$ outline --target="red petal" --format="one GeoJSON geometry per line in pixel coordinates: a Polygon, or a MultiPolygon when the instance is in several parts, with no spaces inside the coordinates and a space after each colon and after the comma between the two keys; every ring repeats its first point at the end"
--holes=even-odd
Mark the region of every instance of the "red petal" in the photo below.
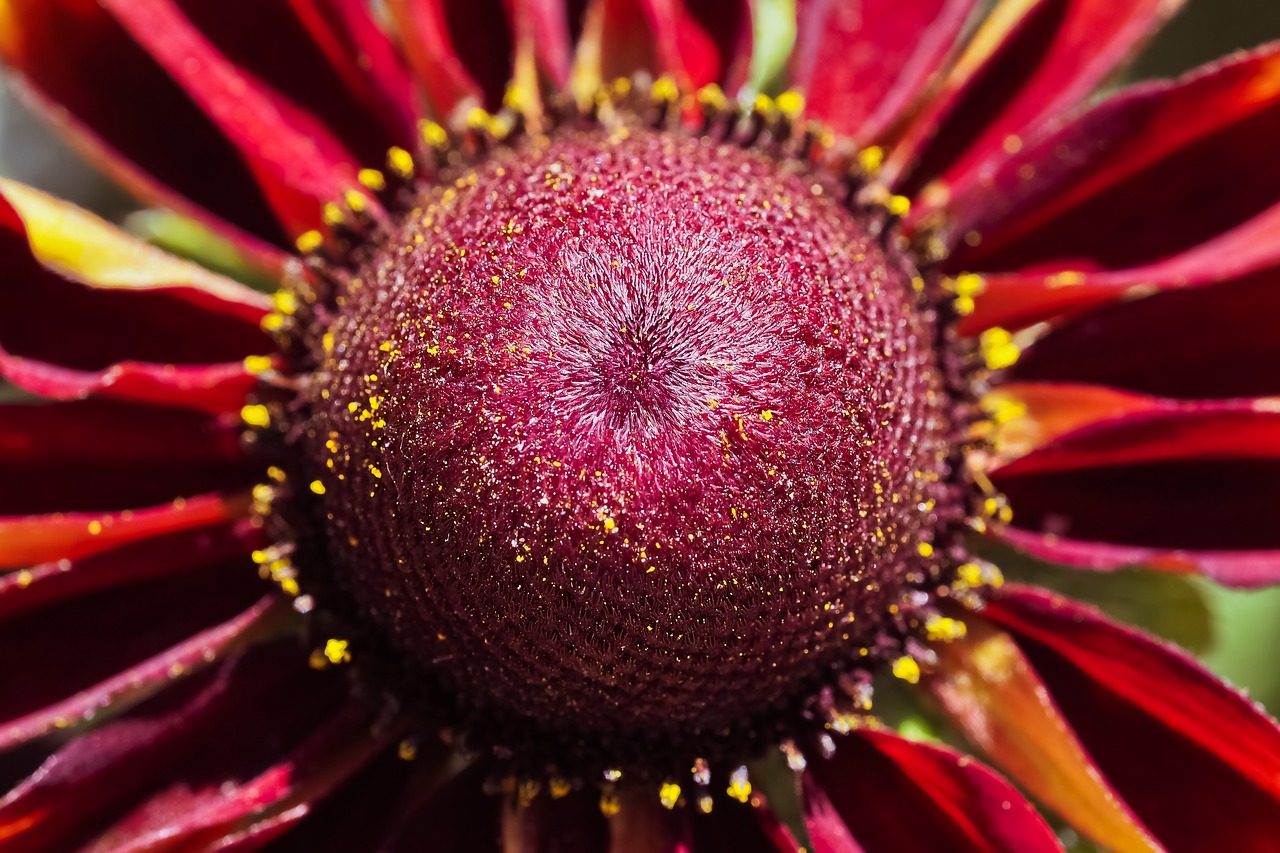
{"type": "Polygon", "coordinates": [[[227,562],[264,546],[266,536],[248,521],[183,531],[122,546],[104,553],[74,561],[63,560],[41,564],[20,572],[11,572],[0,577],[0,623],[48,605],[142,581],[162,578],[227,562]]]}
{"type": "Polygon", "coordinates": [[[433,853],[496,853],[500,852],[501,798],[483,793],[482,786],[493,767],[483,762],[476,762],[446,780],[430,787],[405,806],[401,816],[385,835],[379,847],[381,853],[417,853],[422,849],[423,839],[430,839],[433,853]]]}
{"type": "Polygon", "coordinates": [[[208,220],[201,207],[223,222],[232,222],[265,241],[284,244],[284,237],[252,175],[233,146],[203,112],[98,4],[74,0],[16,0],[6,4],[6,16],[0,24],[0,49],[8,66],[21,74],[47,114],[65,130],[77,147],[142,197],[208,220]]]}
{"type": "Polygon", "coordinates": [[[556,87],[563,88],[568,85],[573,52],[566,5],[558,0],[506,0],[514,28],[523,37],[531,40],[539,64],[556,87]]]}
{"type": "MultiPolygon", "coordinates": [[[[1280,396],[1280,371],[1258,369],[1259,365],[1280,364],[1280,340],[1270,319],[1280,314],[1280,266],[1229,283],[1166,292],[1132,302],[1121,302],[1090,313],[1053,331],[1025,350],[1010,373],[1018,379],[1100,383],[1145,393],[1182,398],[1215,398],[1280,396]],[[1188,332],[1195,344],[1188,345],[1188,332]]],[[[1229,262],[1234,256],[1224,255],[1220,262],[1229,262]]],[[[1280,234],[1273,245],[1280,246],[1280,234]]]]}
{"type": "Polygon", "coordinates": [[[233,488],[247,489],[262,477],[262,462],[249,459],[240,445],[241,425],[233,417],[216,420],[194,412],[95,401],[54,404],[0,404],[0,479],[7,485],[0,497],[0,517],[56,512],[108,511],[160,503],[174,497],[233,488]]]}
{"type": "MultiPolygon", "coordinates": [[[[358,772],[397,736],[397,728],[372,730],[368,712],[354,706],[335,714],[331,700],[314,709],[303,709],[301,725],[273,727],[277,743],[262,737],[260,744],[233,744],[231,761],[217,759],[188,769],[177,783],[157,793],[85,848],[87,852],[135,853],[177,850],[257,850],[280,834],[344,780],[358,772]],[[279,737],[296,742],[284,759],[268,767],[266,749],[279,748],[279,737]]],[[[294,697],[294,711],[306,697],[294,697]]]]}
{"type": "Polygon", "coordinates": [[[1104,773],[1169,850],[1262,850],[1280,836],[1280,728],[1243,696],[1225,686],[1181,650],[1105,620],[1098,612],[1047,592],[1018,588],[1008,589],[986,607],[985,616],[1013,634],[1104,773]]]}
{"type": "Polygon", "coordinates": [[[439,0],[388,0],[388,7],[404,39],[404,48],[421,86],[440,116],[449,117],[466,101],[493,109],[500,106],[512,73],[513,45],[502,0],[478,0],[466,4],[439,0]]]}
{"type": "Polygon", "coordinates": [[[415,95],[411,81],[388,38],[376,25],[365,2],[358,0],[260,0],[235,7],[218,0],[176,0],[181,12],[228,60],[315,117],[362,161],[374,166],[382,162],[389,145],[411,145],[415,138],[415,95]]]}
{"type": "Polygon", "coordinates": [[[72,740],[47,759],[40,768],[0,801],[0,836],[7,852],[65,849],[105,816],[129,807],[161,780],[173,778],[182,768],[210,768],[218,763],[216,753],[260,752],[280,745],[274,742],[333,704],[334,679],[325,679],[304,665],[294,643],[282,643],[268,649],[256,649],[160,694],[120,719],[72,740]]]}
{"type": "Polygon", "coordinates": [[[1270,401],[1235,400],[1215,401],[1177,401],[1134,396],[1130,410],[1077,425],[1072,428],[1048,437],[1037,447],[991,470],[996,477],[1005,478],[1110,466],[1209,460],[1280,459],[1280,408],[1270,401]]]}
{"type": "Polygon", "coordinates": [[[810,761],[809,770],[866,853],[897,853],[904,850],[1005,851],[1020,853],[1062,850],[1055,837],[1032,807],[1006,781],[974,760],[951,749],[910,741],[885,731],[860,730],[838,742],[833,759],[810,761]]]}
{"type": "Polygon", "coordinates": [[[1243,587],[1256,587],[1280,583],[1280,549],[1251,551],[1207,551],[1121,545],[1078,540],[1016,528],[1007,528],[998,534],[1001,539],[1021,551],[1044,561],[1100,571],[1110,571],[1135,566],[1173,572],[1198,572],[1224,585],[1243,587]]]}
{"type": "Polygon", "coordinates": [[[503,813],[503,836],[509,849],[518,850],[522,853],[609,853],[610,849],[608,823],[600,811],[598,798],[592,790],[573,792],[559,799],[542,794],[523,807],[509,799],[503,813]]]}
{"type": "Polygon", "coordinates": [[[209,601],[182,601],[183,613],[165,614],[160,608],[175,603],[146,597],[148,592],[159,593],[184,587],[193,589],[210,574],[156,583],[147,591],[128,590],[103,594],[103,600],[122,604],[119,612],[107,615],[82,601],[4,624],[6,671],[25,675],[23,696],[5,695],[0,728],[0,750],[95,717],[101,710],[140,701],[166,686],[172,678],[201,669],[244,643],[267,618],[276,599],[268,597],[221,623],[201,630],[201,621],[222,611],[244,590],[237,585],[224,592],[209,583],[201,591],[209,601]],[[110,626],[110,634],[77,634],[77,615],[85,626],[110,626]],[[120,648],[91,647],[108,635],[120,648]],[[48,641],[42,647],[26,646],[37,638],[48,641]],[[62,637],[50,636],[55,627],[67,633],[62,637]],[[176,645],[165,648],[163,643],[177,641],[176,645]]]}
{"type": "MultiPolygon", "coordinates": [[[[761,799],[757,797],[747,805],[728,800],[717,801],[710,815],[693,814],[690,821],[693,853],[802,853],[789,832],[782,827],[761,799]]],[[[816,848],[823,853],[837,853],[835,848],[816,848]]]]}
{"type": "Polygon", "coordinates": [[[61,559],[75,559],[98,553],[119,545],[150,537],[234,519],[245,519],[251,514],[248,496],[211,494],[176,500],[160,506],[106,513],[56,513],[48,515],[24,517],[0,517],[0,567],[20,567],[61,559]]]}
{"type": "Polygon", "coordinates": [[[915,122],[886,167],[886,177],[902,179],[898,173],[907,169],[911,180],[906,189],[913,191],[929,180],[937,180],[911,214],[915,217],[937,206],[935,200],[958,195],[984,179],[993,166],[1006,158],[1010,138],[1019,139],[1044,121],[1079,103],[1118,68],[1181,4],[1181,0],[1008,0],[998,5],[963,54],[936,99],[915,122]]]}
{"type": "Polygon", "coordinates": [[[742,0],[641,0],[655,39],[660,66],[656,70],[673,74],[684,87],[698,87],[711,83],[723,83],[728,91],[736,91],[747,78],[752,42],[750,5],[742,0]]]}
{"type": "Polygon", "coordinates": [[[343,198],[343,192],[357,187],[355,161],[315,117],[270,90],[224,57],[173,4],[172,0],[103,0],[103,4],[139,44],[143,46],[215,123],[241,154],[256,178],[274,212],[291,235],[322,226],[321,208],[324,203],[343,198]]]}
{"type": "Polygon", "coordinates": [[[1274,263],[1279,253],[1267,238],[1277,227],[1272,209],[1280,198],[1280,178],[1271,167],[1273,150],[1267,141],[1280,131],[1280,49],[1274,46],[1203,68],[1176,82],[1143,85],[1112,98],[1060,129],[1033,141],[966,194],[957,186],[952,211],[956,236],[966,238],[948,264],[981,272],[1091,272],[1153,265],[1161,280],[1177,283],[1179,276],[1215,277],[1211,257],[1198,252],[1189,263],[1184,252],[1262,214],[1263,218],[1227,240],[1225,248],[1246,248],[1248,257],[1235,262],[1218,255],[1226,275],[1257,267],[1260,259],[1274,263]]]}
{"type": "Polygon", "coordinates": [[[792,84],[805,93],[809,113],[860,144],[880,142],[928,87],[955,46],[960,32],[977,5],[976,0],[870,0],[858,4],[833,0],[800,0],[796,7],[797,41],[791,57],[792,84]]]}
{"type": "Polygon", "coordinates": [[[935,671],[925,676],[923,683],[970,741],[1033,796],[1057,812],[1076,829],[1108,849],[1136,853],[1161,849],[1102,775],[1065,720],[1038,676],[1009,635],[977,616],[966,616],[967,636],[935,647],[940,661],[935,671]]]}

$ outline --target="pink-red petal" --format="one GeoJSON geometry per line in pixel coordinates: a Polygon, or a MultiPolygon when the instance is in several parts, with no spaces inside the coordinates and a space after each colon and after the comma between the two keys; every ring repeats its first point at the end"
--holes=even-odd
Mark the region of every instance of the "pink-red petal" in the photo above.
{"type": "Polygon", "coordinates": [[[504,0],[479,0],[467,4],[443,0],[388,0],[388,7],[404,40],[404,49],[421,87],[439,116],[450,118],[463,103],[495,109],[501,105],[507,85],[511,78],[514,49],[504,0]]]}
{"type": "Polygon", "coordinates": [[[1262,850],[1280,836],[1280,727],[1244,696],[1224,685],[1181,650],[1104,619],[1098,612],[1045,591],[1011,587],[989,604],[983,616],[1012,634],[1056,699],[1063,712],[1109,780],[1170,851],[1219,849],[1262,850]]]}
{"type": "Polygon", "coordinates": [[[839,741],[833,759],[811,761],[808,769],[865,853],[895,853],[906,850],[933,850],[1026,853],[1061,850],[1055,836],[1029,803],[1009,784],[975,760],[947,748],[910,741],[884,730],[859,730],[839,741]]]}
{"type": "Polygon", "coordinates": [[[976,0],[867,0],[849,3],[838,0],[800,0],[796,7],[797,39],[791,60],[791,84],[806,95],[807,113],[860,144],[883,142],[886,133],[897,125],[930,85],[955,47],[962,29],[975,10],[976,0]]]}

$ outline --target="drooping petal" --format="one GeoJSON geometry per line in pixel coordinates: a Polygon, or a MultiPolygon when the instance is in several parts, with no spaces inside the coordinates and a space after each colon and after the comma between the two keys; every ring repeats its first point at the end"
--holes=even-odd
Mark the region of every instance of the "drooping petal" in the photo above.
{"type": "Polygon", "coordinates": [[[6,486],[0,496],[0,517],[59,512],[112,511],[160,503],[171,498],[213,491],[251,488],[261,477],[263,463],[249,458],[240,444],[241,426],[235,417],[211,418],[195,412],[108,402],[88,401],[56,404],[0,404],[0,478],[6,486]]]}
{"type": "Polygon", "coordinates": [[[217,230],[243,243],[257,255],[270,254],[269,244],[284,245],[287,241],[253,175],[234,147],[201,109],[99,4],[69,0],[11,0],[0,23],[0,50],[7,66],[21,74],[21,93],[31,96],[79,150],[137,194],[161,206],[175,208],[211,224],[217,230]]]}
{"type": "MultiPolygon", "coordinates": [[[[1280,363],[1280,338],[1269,319],[1280,314],[1280,266],[1225,283],[1164,292],[1144,299],[1117,303],[1091,312],[1050,332],[1025,350],[1010,372],[1014,379],[1056,382],[1068,381],[1104,384],[1137,392],[1185,399],[1280,396],[1280,374],[1259,366],[1280,363]]],[[[1228,252],[1219,257],[1219,263],[1231,263],[1237,256],[1228,252]]],[[[1280,246],[1280,234],[1272,245],[1280,246]]]]}
{"type": "Polygon", "coordinates": [[[1003,0],[991,13],[956,64],[932,103],[918,116],[886,166],[886,179],[897,182],[910,194],[932,182],[912,210],[917,218],[985,179],[990,170],[1043,121],[1079,103],[1118,68],[1181,4],[1181,0],[1003,0]]]}
{"type": "Polygon", "coordinates": [[[303,664],[296,646],[288,642],[249,651],[160,693],[126,715],[65,744],[0,801],[0,838],[12,853],[66,848],[108,814],[126,810],[163,779],[172,778],[176,771],[216,759],[211,753],[230,750],[258,751],[285,732],[307,722],[323,708],[331,707],[341,679],[325,678],[303,664]]]}
{"type": "Polygon", "coordinates": [[[0,623],[46,606],[114,588],[226,563],[265,545],[265,533],[247,521],[187,530],[143,540],[78,560],[58,560],[0,576],[0,623]]]}
{"type": "Polygon", "coordinates": [[[355,0],[262,0],[234,7],[218,0],[176,0],[176,5],[202,35],[232,63],[313,116],[362,163],[375,166],[381,163],[389,146],[413,144],[416,117],[412,83],[387,36],[376,25],[366,3],[355,0]]]}
{"type": "Polygon", "coordinates": [[[1268,141],[1280,128],[1280,49],[1274,45],[1203,68],[1178,81],[1141,85],[1111,98],[1061,128],[1032,139],[980,184],[956,189],[949,211],[957,249],[948,264],[975,271],[1068,274],[1147,267],[1140,274],[1158,274],[1162,283],[1215,279],[1274,264],[1279,254],[1267,237],[1277,229],[1273,208],[1280,199],[1280,177],[1275,176],[1268,141]],[[1187,250],[1239,227],[1246,230],[1226,238],[1225,248],[1245,251],[1239,260],[1222,255],[1222,271],[1215,273],[1210,256],[1187,250]]]}
{"type": "Polygon", "coordinates": [[[102,4],[129,33],[162,66],[232,142],[253,173],[277,218],[291,236],[323,226],[321,207],[326,203],[341,199],[347,191],[364,193],[356,179],[357,161],[315,117],[268,87],[220,53],[171,0],[103,0],[102,4]]]}
{"type": "Polygon", "coordinates": [[[1074,828],[1107,848],[1125,853],[1161,850],[1140,821],[1108,783],[1061,714],[1050,695],[1012,638],[980,617],[966,617],[967,636],[936,647],[940,665],[922,682],[971,742],[1032,795],[1064,817],[1074,828]]]}
{"type": "Polygon", "coordinates": [[[28,566],[60,559],[75,559],[96,554],[116,546],[155,536],[236,519],[247,519],[251,512],[249,495],[209,494],[177,499],[159,506],[113,512],[54,513],[45,515],[17,517],[0,517],[0,568],[28,566]]]}
{"type": "Polygon", "coordinates": [[[800,0],[796,7],[797,41],[791,59],[791,84],[805,94],[808,113],[859,144],[880,143],[928,87],[957,43],[959,34],[977,6],[975,0],[863,0],[854,3],[835,0],[800,0]]]}
{"type": "Polygon", "coordinates": [[[993,851],[1057,851],[1061,849],[1051,830],[1013,787],[977,762],[950,749],[907,740],[887,731],[859,730],[839,741],[833,759],[811,761],[808,769],[865,853],[891,853],[906,850],[993,851]]]}
{"type": "Polygon", "coordinates": [[[1027,554],[1043,561],[1098,571],[1112,571],[1134,566],[1179,573],[1198,572],[1224,585],[1248,588],[1280,583],[1280,547],[1267,550],[1194,550],[1163,547],[1148,547],[1075,539],[1055,534],[1010,527],[999,532],[1000,539],[1027,554]]]}
{"type": "Polygon", "coordinates": [[[1012,634],[1103,772],[1139,816],[1169,850],[1263,849],[1280,835],[1280,728],[1249,700],[1222,683],[1181,650],[1105,620],[1098,612],[1052,594],[1028,588],[1010,588],[989,604],[983,616],[1012,634]]]}
{"type": "Polygon", "coordinates": [[[230,755],[189,769],[176,783],[157,792],[88,845],[85,853],[153,853],[173,849],[245,851],[256,850],[277,837],[344,780],[353,775],[384,750],[403,727],[372,724],[369,711],[358,706],[337,709],[329,702],[301,710],[302,724],[288,728],[272,726],[276,742],[261,737],[257,745],[240,743],[243,753],[228,749],[230,755]],[[288,743],[287,754],[279,759],[266,750],[278,750],[281,739],[288,743]],[[325,709],[330,713],[320,716],[315,711],[325,709]]]}
{"type": "Polygon", "coordinates": [[[480,0],[466,4],[439,0],[388,0],[388,7],[404,40],[403,46],[420,85],[439,116],[450,118],[462,105],[479,106],[495,109],[501,105],[507,84],[512,77],[513,45],[503,0],[480,0]]]}
{"type": "Polygon", "coordinates": [[[25,678],[22,695],[5,694],[0,731],[0,751],[55,730],[76,725],[111,707],[124,707],[156,693],[176,677],[189,674],[215,662],[249,640],[266,625],[273,612],[274,597],[268,597],[210,627],[208,620],[224,612],[243,590],[238,584],[225,591],[206,583],[207,601],[183,601],[178,605],[153,596],[148,602],[146,593],[197,587],[209,574],[155,584],[150,590],[104,594],[103,600],[133,605],[110,615],[79,602],[4,624],[6,669],[25,678]],[[111,626],[112,643],[121,643],[120,649],[102,648],[102,635],[76,634],[76,615],[87,625],[111,626]],[[187,608],[179,613],[156,613],[164,603],[187,608]],[[46,640],[45,646],[27,648],[36,636],[46,640]],[[50,632],[60,626],[68,636],[50,638],[50,632]],[[39,621],[36,617],[50,617],[50,621],[39,621]]]}

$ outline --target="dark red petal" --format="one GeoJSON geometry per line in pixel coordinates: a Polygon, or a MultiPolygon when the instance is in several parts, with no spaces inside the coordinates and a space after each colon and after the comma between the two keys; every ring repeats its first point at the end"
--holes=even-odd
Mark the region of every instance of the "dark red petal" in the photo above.
{"type": "MultiPolygon", "coordinates": [[[[744,805],[732,800],[717,800],[710,815],[693,814],[690,821],[693,853],[802,853],[788,831],[781,826],[761,798],[757,797],[744,805]]],[[[835,849],[818,846],[819,853],[836,853],[835,849]]]]}
{"type": "Polygon", "coordinates": [[[1280,529],[1257,521],[1280,513],[1280,459],[1238,459],[1190,460],[1100,466],[1095,468],[1012,475],[995,474],[992,481],[1010,500],[1015,528],[1070,539],[1178,553],[1194,565],[1194,552],[1280,551],[1280,529]]]}
{"type": "Polygon", "coordinates": [[[641,0],[654,35],[660,67],[654,70],[670,73],[685,87],[698,87],[711,83],[721,83],[728,91],[736,91],[747,78],[752,42],[750,5],[742,0],[641,0]]]}
{"type": "Polygon", "coordinates": [[[923,683],[969,740],[1031,795],[1063,817],[1070,825],[1105,848],[1126,853],[1149,853],[1160,849],[1146,829],[1102,775],[1061,714],[1052,697],[1009,634],[972,613],[963,617],[968,629],[966,636],[937,646],[938,666],[923,677],[923,683]]]}
{"type": "MultiPolygon", "coordinates": [[[[17,0],[6,5],[6,16],[0,24],[0,50],[8,67],[17,71],[46,112],[69,136],[79,149],[144,198],[208,220],[205,210],[223,223],[231,222],[262,240],[280,245],[287,242],[252,174],[235,149],[196,104],[100,5],[82,0],[17,0]]],[[[260,242],[252,250],[260,253],[264,247],[260,242]]]]}
{"type": "Polygon", "coordinates": [[[0,494],[0,516],[34,515],[55,512],[112,511],[155,504],[177,497],[229,489],[249,489],[262,477],[263,463],[249,458],[240,445],[243,428],[236,417],[211,418],[196,412],[108,402],[89,401],[54,404],[0,404],[0,479],[6,487],[0,494]]]}
{"type": "MultiPolygon", "coordinates": [[[[1010,373],[1019,380],[1090,382],[1175,398],[1217,398],[1280,396],[1280,371],[1260,369],[1261,365],[1280,364],[1280,340],[1270,319],[1280,315],[1280,266],[1227,283],[1165,292],[1137,301],[1121,302],[1087,314],[1053,331],[1025,350],[1010,373]]],[[[1280,246],[1280,234],[1272,245],[1280,246]]],[[[1223,255],[1223,262],[1235,257],[1223,255]]]]}
{"type": "Polygon", "coordinates": [[[388,7],[404,40],[403,45],[420,85],[428,96],[438,115],[449,118],[463,102],[495,109],[501,105],[507,85],[512,76],[513,44],[503,0],[477,0],[463,4],[446,0],[388,0],[388,7]]]}
{"type": "Polygon", "coordinates": [[[1007,588],[984,612],[985,617],[1012,633],[1105,774],[1169,850],[1263,850],[1280,836],[1280,728],[1245,697],[1224,685],[1181,650],[1110,622],[1093,610],[1047,592],[1026,588],[1007,588]]]}
{"type": "Polygon", "coordinates": [[[1003,779],[973,759],[948,748],[909,741],[887,731],[859,730],[839,741],[833,759],[810,761],[809,771],[866,853],[896,853],[907,850],[1002,851],[1024,853],[1061,850],[1053,833],[1024,798],[1003,779]]]}
{"type": "Polygon", "coordinates": [[[791,83],[806,95],[808,113],[859,144],[879,143],[926,90],[955,46],[960,33],[977,4],[975,0],[870,0],[858,4],[833,0],[801,0],[796,5],[797,41],[791,59],[791,83]]]}
{"type": "Polygon", "coordinates": [[[419,853],[425,839],[430,839],[432,853],[500,853],[501,798],[483,793],[483,785],[494,767],[484,762],[476,762],[446,780],[430,786],[405,803],[401,815],[388,830],[378,848],[381,853],[419,853]]]}
{"type": "Polygon", "coordinates": [[[572,792],[563,797],[553,798],[547,794],[536,797],[526,805],[521,805],[508,799],[503,812],[503,836],[507,843],[507,849],[517,850],[521,853],[610,853],[609,826],[600,810],[598,798],[592,790],[572,792]]]}
{"type": "Polygon", "coordinates": [[[1212,460],[1280,460],[1280,407],[1266,400],[1180,401],[1139,397],[1149,405],[1081,424],[1051,437],[1024,454],[1009,457],[1003,464],[990,470],[998,479],[1112,466],[1212,460]]]}
{"type": "MultiPolygon", "coordinates": [[[[124,706],[142,700],[164,688],[175,677],[192,673],[220,659],[249,640],[270,620],[276,599],[270,596],[222,622],[202,630],[198,622],[222,609],[240,590],[235,589],[210,596],[209,602],[183,602],[189,611],[156,619],[156,612],[163,602],[151,600],[149,610],[135,606],[113,615],[112,643],[121,642],[120,649],[102,648],[102,635],[76,635],[77,624],[59,616],[79,612],[90,626],[110,621],[84,605],[68,605],[36,616],[53,618],[51,626],[20,619],[4,624],[6,670],[26,676],[24,696],[5,696],[0,727],[0,751],[55,730],[75,726],[107,708],[124,706]],[[132,659],[166,639],[181,641],[142,660],[132,659]],[[43,647],[29,648],[22,644],[48,638],[54,627],[66,632],[66,637],[49,639],[43,647]],[[27,627],[33,639],[22,638],[18,630],[27,627]],[[93,677],[102,677],[95,683],[83,683],[93,677]],[[53,703],[35,707],[46,700],[53,703]],[[28,657],[20,657],[25,647],[28,657]]],[[[129,605],[146,597],[137,592],[104,594],[104,601],[126,601],[129,605]]],[[[157,591],[175,588],[175,582],[154,584],[157,591]]],[[[194,585],[190,577],[181,579],[190,587],[194,585]]]]}
{"type": "MultiPolygon", "coordinates": [[[[978,187],[957,188],[951,210],[956,238],[964,237],[948,264],[982,272],[1088,273],[1157,264],[1262,215],[1263,221],[1248,226],[1245,236],[1229,239],[1227,247],[1250,250],[1242,266],[1221,255],[1225,275],[1258,266],[1258,255],[1274,264],[1278,252],[1267,238],[1277,229],[1271,208],[1280,200],[1280,178],[1272,167],[1272,147],[1267,143],[1280,129],[1280,46],[1272,46],[1200,69],[1177,82],[1141,85],[1111,98],[1065,126],[1030,141],[978,187]]],[[[1199,265],[1174,262],[1161,271],[1160,281],[1178,282],[1178,276],[1214,276],[1209,257],[1198,253],[1199,265]]]]}
{"type": "Polygon", "coordinates": [[[277,218],[291,236],[322,225],[321,205],[343,198],[345,190],[358,191],[355,160],[315,117],[267,87],[225,57],[170,0],[103,0],[103,4],[129,33],[161,65],[231,141],[250,168],[277,218]]]}
{"type": "Polygon", "coordinates": [[[288,829],[315,804],[381,753],[399,730],[370,723],[370,712],[357,706],[335,707],[332,690],[320,701],[296,693],[283,709],[271,709],[291,725],[274,724],[269,712],[266,732],[252,732],[253,738],[229,738],[222,757],[214,755],[183,770],[177,782],[157,792],[87,846],[86,852],[136,853],[181,850],[222,850],[242,852],[259,849],[288,829]]]}
{"type": "Polygon", "coordinates": [[[1135,566],[1173,572],[1198,572],[1224,585],[1243,587],[1257,587],[1280,583],[1280,549],[1227,551],[1192,550],[1110,544],[1101,542],[1074,539],[1011,527],[1000,531],[999,538],[1023,552],[1044,561],[1099,571],[1110,571],[1135,566]]]}
{"type": "Polygon", "coordinates": [[[159,506],[105,513],[54,513],[45,515],[18,517],[0,517],[0,568],[22,567],[62,559],[75,559],[99,553],[119,545],[159,535],[236,519],[246,519],[251,515],[249,495],[209,494],[177,499],[159,506]]]}
{"type": "Polygon", "coordinates": [[[573,54],[567,4],[558,0],[506,0],[513,25],[513,29],[532,42],[538,64],[554,85],[563,88],[568,86],[573,54]]]}
{"type": "Polygon", "coordinates": [[[177,0],[177,5],[195,27],[227,59],[299,107],[311,113],[362,162],[377,167],[390,145],[411,145],[415,138],[415,96],[412,83],[387,36],[376,25],[365,2],[358,0],[258,0],[234,7],[218,0],[177,0]]]}
{"type": "Polygon", "coordinates": [[[902,188],[912,194],[931,180],[935,182],[913,208],[913,217],[925,214],[952,195],[958,195],[986,178],[993,166],[1006,158],[1006,152],[1044,120],[1060,114],[1082,100],[1106,79],[1181,5],[1181,0],[1013,0],[999,5],[974,38],[931,105],[917,119],[887,165],[887,178],[898,181],[910,177],[902,188]]]}
{"type": "Polygon", "coordinates": [[[191,768],[217,764],[217,752],[259,750],[290,730],[332,705],[336,679],[315,674],[304,663],[295,644],[289,642],[254,650],[183,682],[145,702],[125,716],[73,740],[49,757],[40,768],[0,801],[0,836],[9,852],[70,848],[108,814],[126,809],[159,783],[191,768]]]}
{"type": "Polygon", "coordinates": [[[266,536],[260,528],[248,522],[235,522],[188,530],[144,540],[75,561],[63,560],[41,564],[25,570],[0,576],[0,623],[51,604],[146,580],[161,578],[227,562],[266,545],[266,536]]]}

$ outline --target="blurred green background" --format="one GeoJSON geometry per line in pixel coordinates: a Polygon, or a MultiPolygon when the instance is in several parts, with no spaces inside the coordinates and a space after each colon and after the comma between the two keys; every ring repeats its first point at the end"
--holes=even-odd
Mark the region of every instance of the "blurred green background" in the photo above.
{"type": "MultiPolygon", "coordinates": [[[[1000,559],[1013,576],[1028,576],[1099,604],[1116,616],[1128,619],[1199,650],[1212,668],[1263,702],[1275,713],[1280,711],[1280,669],[1273,660],[1280,647],[1280,588],[1255,592],[1225,591],[1198,580],[1128,573],[1108,578],[1075,572],[1019,567],[1021,560],[1005,554],[1000,559]]],[[[1185,10],[1154,40],[1127,76],[1129,80],[1171,76],[1235,50],[1249,48],[1280,36],[1280,0],[1190,0],[1185,10]]],[[[30,115],[7,91],[0,92],[0,174],[15,177],[119,220],[137,207],[135,203],[77,158],[30,115]]]]}

